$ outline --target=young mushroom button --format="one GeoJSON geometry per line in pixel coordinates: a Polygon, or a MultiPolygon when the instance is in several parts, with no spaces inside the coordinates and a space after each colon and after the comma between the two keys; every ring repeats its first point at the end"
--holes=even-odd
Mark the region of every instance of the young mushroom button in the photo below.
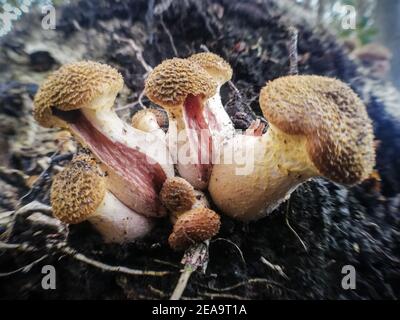
{"type": "Polygon", "coordinates": [[[173,230],[168,240],[171,247],[175,250],[186,250],[190,245],[210,239],[218,233],[220,225],[220,217],[212,210],[207,208],[209,205],[205,195],[200,191],[195,190],[187,181],[179,177],[175,177],[169,179],[165,182],[160,194],[161,200],[164,204],[171,212],[171,220],[174,225],[173,230]]]}
{"type": "Polygon", "coordinates": [[[236,161],[232,164],[224,164],[223,158],[219,164],[214,166],[209,187],[210,194],[218,207],[226,214],[244,221],[259,219],[272,211],[294,191],[299,184],[313,177],[321,176],[338,183],[352,185],[365,179],[372,172],[375,162],[374,138],[372,125],[364,105],[357,95],[346,84],[334,79],[317,76],[287,76],[275,80],[267,84],[260,92],[260,105],[263,113],[269,124],[269,130],[261,137],[245,136],[236,136],[230,143],[240,147],[237,152],[247,152],[246,164],[248,171],[244,174],[238,174],[238,170],[244,165],[236,161]]]}

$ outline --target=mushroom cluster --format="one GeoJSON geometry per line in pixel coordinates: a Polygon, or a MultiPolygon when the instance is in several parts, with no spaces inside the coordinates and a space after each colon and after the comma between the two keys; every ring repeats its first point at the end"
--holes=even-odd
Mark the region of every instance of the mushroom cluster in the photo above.
{"type": "Polygon", "coordinates": [[[49,76],[39,89],[34,102],[34,116],[42,126],[68,129],[78,141],[92,152],[93,156],[77,155],[66,168],[55,177],[51,191],[51,201],[55,216],[67,223],[77,223],[89,219],[108,242],[129,242],[149,233],[155,219],[170,214],[173,229],[168,241],[173,250],[183,250],[194,244],[211,238],[219,232],[220,216],[210,208],[206,196],[201,190],[208,190],[214,204],[225,214],[243,221],[257,220],[270,213],[302,183],[314,177],[324,177],[337,183],[352,185],[368,177],[375,164],[374,140],[372,125],[363,103],[347,85],[338,80],[319,76],[286,76],[270,82],[260,91],[260,107],[269,125],[267,131],[263,134],[264,125],[257,122],[252,125],[253,134],[236,132],[221,100],[220,87],[232,78],[232,67],[219,56],[208,52],[193,55],[186,59],[174,58],[161,62],[149,75],[145,83],[145,93],[152,102],[164,109],[166,113],[156,109],[144,109],[134,115],[130,125],[122,121],[112,108],[116,97],[124,84],[121,75],[112,67],[94,62],[80,62],[64,66],[49,76]],[[251,151],[251,155],[240,162],[231,153],[244,153],[251,151]],[[245,174],[239,169],[244,165],[251,167],[245,174]],[[180,176],[175,178],[174,162],[180,176]]]}
{"type": "Polygon", "coordinates": [[[154,139],[154,135],[134,128],[122,121],[113,109],[115,98],[123,86],[122,76],[113,68],[107,65],[88,61],[84,61],[63,66],[49,76],[39,89],[34,101],[34,117],[42,126],[66,128],[101,161],[109,177],[109,187],[112,193],[130,208],[144,215],[155,217],[163,216],[167,213],[159,201],[158,194],[165,179],[174,175],[174,171],[165,141],[161,139],[154,139]]]}
{"type": "Polygon", "coordinates": [[[210,181],[209,191],[214,202],[224,213],[240,220],[247,221],[259,219],[268,214],[289,197],[292,192],[302,183],[313,177],[324,177],[334,182],[347,185],[353,185],[367,178],[371,173],[375,164],[375,156],[373,128],[364,105],[358,96],[345,84],[338,80],[317,76],[287,76],[275,80],[267,84],[260,92],[260,107],[269,124],[268,132],[261,136],[240,135],[233,138],[229,143],[237,145],[241,149],[252,150],[253,170],[244,176],[236,173],[241,164],[236,162],[229,164],[215,164],[210,181]]]}

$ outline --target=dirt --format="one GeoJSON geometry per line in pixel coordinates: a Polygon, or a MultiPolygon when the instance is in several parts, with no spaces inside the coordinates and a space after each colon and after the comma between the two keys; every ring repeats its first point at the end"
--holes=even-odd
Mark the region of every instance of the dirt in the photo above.
{"type": "MultiPolygon", "coordinates": [[[[93,59],[109,63],[122,72],[127,87],[119,98],[117,106],[135,102],[142,92],[147,65],[153,67],[164,59],[175,56],[174,49],[182,58],[201,50],[201,45],[226,58],[234,69],[233,81],[240,92],[240,96],[228,86],[223,87],[223,100],[237,128],[245,129],[252,120],[261,115],[258,105],[258,91],[268,81],[287,74],[289,70],[288,29],[292,24],[299,29],[299,73],[304,74],[319,74],[338,78],[350,84],[366,103],[379,143],[377,161],[377,169],[382,181],[372,179],[352,188],[347,188],[319,179],[308,182],[295,191],[288,202],[284,203],[271,215],[255,223],[245,224],[223,217],[220,235],[210,243],[210,260],[206,274],[193,274],[183,298],[304,299],[394,299],[400,298],[400,156],[399,93],[386,81],[369,79],[332,34],[313,23],[305,13],[294,7],[285,7],[285,1],[184,1],[164,2],[164,9],[155,1],[105,1],[83,0],[61,9],[56,32],[41,32],[38,15],[32,14],[1,42],[0,63],[0,145],[3,151],[0,157],[0,211],[9,211],[35,200],[49,204],[48,192],[52,177],[70,158],[69,152],[76,152],[73,145],[63,151],[62,156],[32,189],[29,177],[38,175],[48,166],[50,157],[56,152],[55,131],[42,129],[31,119],[32,97],[46,74],[63,63],[79,59],[93,59]],[[343,265],[353,265],[358,273],[356,290],[342,290],[343,265]],[[282,268],[281,274],[263,262],[261,257],[282,268]]],[[[171,227],[167,220],[162,220],[151,235],[138,243],[121,246],[104,244],[89,224],[71,226],[67,241],[70,246],[86,256],[111,265],[121,265],[136,269],[167,271],[172,273],[162,276],[131,276],[116,272],[105,272],[45,246],[47,240],[57,237],[53,230],[38,228],[22,217],[18,217],[9,241],[13,243],[29,242],[40,249],[34,253],[9,250],[0,253],[0,272],[8,272],[22,267],[46,254],[45,259],[31,268],[0,277],[0,297],[24,299],[164,299],[170,296],[177,282],[182,254],[169,249],[167,240],[171,227]],[[57,290],[43,290],[41,268],[45,263],[54,265],[57,272],[57,290]]],[[[135,106],[119,113],[126,119],[139,107],[135,106]]],[[[0,228],[0,241],[7,230],[0,228]]],[[[144,98],[144,105],[152,105],[144,98]]]]}

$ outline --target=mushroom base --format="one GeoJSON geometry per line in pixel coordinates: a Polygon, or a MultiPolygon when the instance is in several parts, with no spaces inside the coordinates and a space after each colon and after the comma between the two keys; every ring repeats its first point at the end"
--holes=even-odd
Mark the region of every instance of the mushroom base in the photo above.
{"type": "Polygon", "coordinates": [[[226,214],[236,219],[246,221],[257,220],[269,214],[291,195],[290,194],[302,183],[319,174],[310,160],[306,151],[306,139],[301,136],[289,136],[271,126],[266,134],[260,137],[242,135],[238,135],[228,142],[224,149],[220,164],[214,166],[210,181],[209,189],[211,197],[217,206],[226,214]],[[233,160],[229,165],[226,155],[234,149],[233,160]],[[242,162],[234,157],[243,154],[242,162]]]}
{"type": "Polygon", "coordinates": [[[147,218],[134,212],[124,205],[110,192],[106,192],[104,199],[96,211],[96,215],[91,217],[88,219],[101,234],[105,242],[110,243],[123,243],[132,242],[137,239],[142,238],[150,232],[154,224],[152,219],[147,218]]]}

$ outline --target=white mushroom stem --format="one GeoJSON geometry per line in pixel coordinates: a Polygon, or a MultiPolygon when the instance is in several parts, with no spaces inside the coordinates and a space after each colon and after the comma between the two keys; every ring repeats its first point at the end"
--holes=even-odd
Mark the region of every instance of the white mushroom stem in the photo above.
{"type": "MultiPolygon", "coordinates": [[[[195,129],[190,129],[188,124],[185,120],[186,117],[183,104],[181,107],[166,109],[169,117],[169,129],[167,135],[169,149],[177,164],[177,168],[180,175],[196,188],[201,189],[205,189],[207,184],[199,179],[199,171],[198,166],[201,162],[198,158],[198,152],[202,151],[201,141],[198,140],[195,129]]],[[[212,162],[210,158],[208,162],[212,162]]]]}
{"type": "Polygon", "coordinates": [[[165,215],[166,211],[161,207],[157,196],[164,179],[174,175],[173,163],[164,139],[160,139],[158,135],[142,131],[134,128],[122,121],[110,106],[106,104],[102,104],[95,109],[89,107],[81,109],[82,116],[70,124],[70,128],[81,141],[87,144],[93,153],[103,164],[103,168],[109,175],[109,187],[111,192],[130,208],[146,216],[157,217],[165,215]]]}
{"type": "Polygon", "coordinates": [[[196,189],[206,189],[208,181],[199,178],[200,165],[212,165],[219,153],[220,147],[223,143],[234,135],[235,131],[232,123],[222,104],[218,91],[214,96],[209,99],[205,100],[198,98],[201,103],[199,111],[202,117],[194,117],[186,110],[185,105],[168,110],[170,121],[170,128],[168,133],[169,145],[172,154],[176,155],[178,170],[181,176],[191,183],[196,189]],[[209,152],[209,139],[212,146],[209,152]],[[205,121],[202,125],[200,121],[205,121]],[[176,146],[176,150],[172,149],[176,146]],[[200,129],[203,126],[206,128],[200,129]],[[172,140],[177,138],[177,141],[172,140]]]}
{"type": "Polygon", "coordinates": [[[106,191],[105,195],[103,200],[97,209],[94,215],[90,216],[88,219],[101,234],[105,242],[112,243],[121,243],[132,242],[135,240],[143,237],[150,232],[153,226],[153,220],[138,214],[124,205],[110,192],[106,191]]]}
{"type": "Polygon", "coordinates": [[[234,125],[233,124],[222,103],[220,92],[221,84],[219,84],[217,88],[216,94],[205,102],[205,108],[208,108],[209,112],[206,112],[206,118],[211,130],[213,137],[218,138],[223,141],[213,140],[219,143],[214,143],[214,148],[219,148],[221,143],[233,137],[235,133],[234,125]],[[210,125],[217,121],[217,125],[210,125]]]}
{"type": "Polygon", "coordinates": [[[218,207],[226,214],[243,221],[256,220],[268,214],[289,197],[292,192],[303,182],[318,175],[318,171],[309,158],[306,148],[306,139],[302,136],[288,135],[271,125],[267,133],[260,137],[244,135],[238,135],[229,141],[224,149],[220,164],[214,166],[210,181],[209,189],[211,196],[218,207]]]}

